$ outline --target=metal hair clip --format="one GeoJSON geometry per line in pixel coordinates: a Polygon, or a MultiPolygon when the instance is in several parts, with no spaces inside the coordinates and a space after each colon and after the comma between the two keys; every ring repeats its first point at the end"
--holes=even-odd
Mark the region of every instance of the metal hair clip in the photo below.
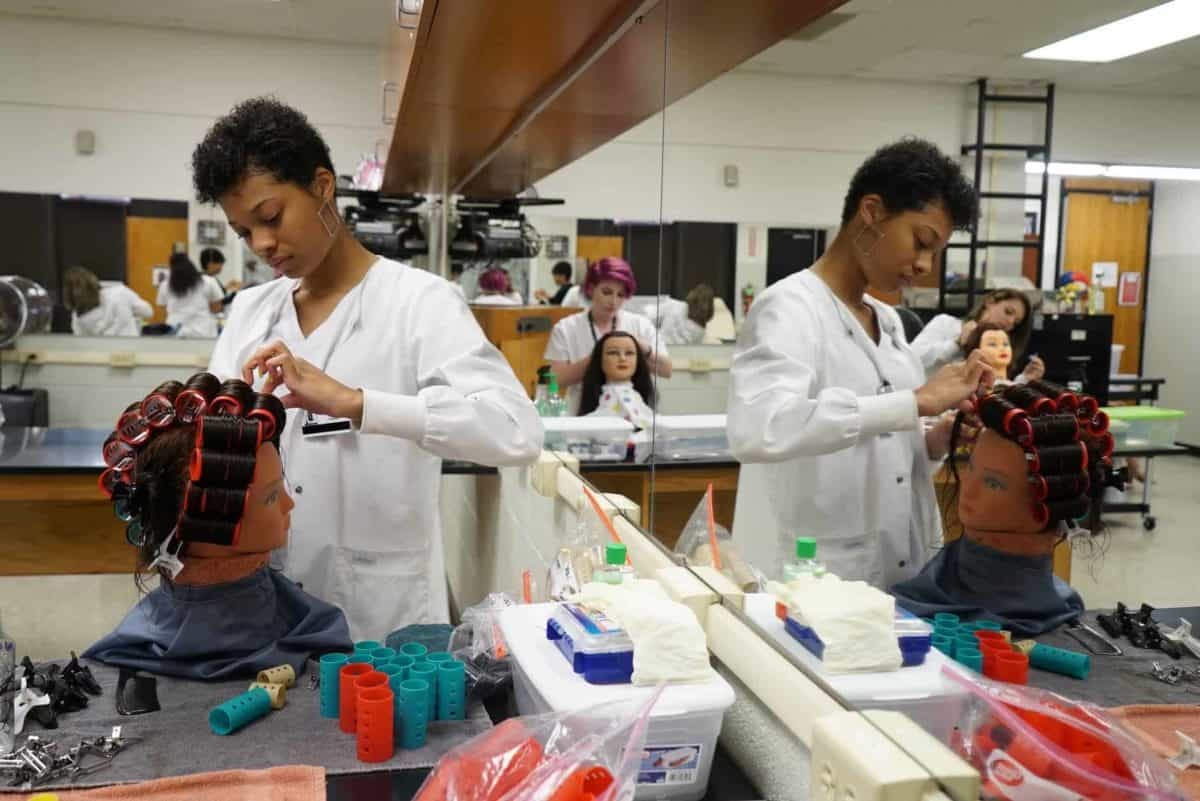
{"type": "Polygon", "coordinates": [[[179,529],[174,529],[159,545],[156,556],[148,566],[148,570],[159,568],[165,569],[173,581],[184,568],[184,563],[177,557],[183,548],[183,543],[180,538],[178,547],[171,553],[170,546],[173,540],[178,539],[177,533],[179,529]]]}

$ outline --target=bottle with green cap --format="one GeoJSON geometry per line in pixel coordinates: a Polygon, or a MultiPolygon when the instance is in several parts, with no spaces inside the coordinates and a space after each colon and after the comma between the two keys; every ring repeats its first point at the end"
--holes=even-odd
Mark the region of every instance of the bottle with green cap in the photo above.
{"type": "Polygon", "coordinates": [[[624,544],[616,543],[608,543],[605,550],[605,565],[595,573],[594,579],[599,582],[612,584],[621,584],[628,578],[633,578],[633,569],[627,565],[627,549],[624,544]]]}
{"type": "Polygon", "coordinates": [[[785,583],[793,581],[801,576],[808,575],[819,577],[826,573],[825,567],[815,559],[817,547],[816,539],[808,537],[797,537],[796,542],[796,559],[784,565],[783,570],[783,575],[785,583]]]}
{"type": "Polygon", "coordinates": [[[548,401],[547,405],[548,413],[546,416],[555,417],[560,417],[567,416],[567,408],[566,399],[560,393],[557,375],[552,371],[548,371],[547,375],[548,383],[548,401]]]}

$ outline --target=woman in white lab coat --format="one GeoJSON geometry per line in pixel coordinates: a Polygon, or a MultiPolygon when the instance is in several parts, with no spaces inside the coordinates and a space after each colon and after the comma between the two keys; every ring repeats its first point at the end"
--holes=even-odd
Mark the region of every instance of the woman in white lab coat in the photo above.
{"type": "MultiPolygon", "coordinates": [[[[927,376],[932,377],[942,366],[965,357],[964,347],[979,324],[995,324],[1008,332],[1013,351],[1017,358],[1024,354],[1032,331],[1033,322],[1031,304],[1023,291],[1007,288],[992,291],[983,296],[963,319],[943,314],[936,316],[927,323],[913,340],[911,346],[921,361],[927,376]]],[[[1024,380],[1039,380],[1045,375],[1045,363],[1034,353],[1022,374],[1024,380]]]]}
{"type": "Polygon", "coordinates": [[[931,459],[944,455],[950,427],[944,421],[925,432],[920,421],[956,407],[992,378],[979,352],[946,367],[927,382],[894,310],[866,294],[866,288],[894,292],[932,269],[935,254],[944,248],[954,228],[968,227],[977,213],[977,197],[956,163],[927,141],[906,139],[880,149],[857,170],[844,201],[841,230],[828,250],[812,267],[770,286],[752,305],[732,362],[728,410],[729,439],[733,453],[742,462],[733,534],[743,555],[774,579],[793,554],[797,535],[818,539],[817,558],[842,578],[863,579],[883,588],[917,573],[942,533],[932,480],[931,459]]]}
{"type": "Polygon", "coordinates": [[[591,361],[593,350],[601,337],[612,331],[622,331],[634,336],[653,374],[666,378],[672,375],[672,365],[666,345],[652,321],[642,315],[623,309],[625,302],[636,293],[636,280],[629,264],[619,257],[604,257],[589,265],[583,285],[583,294],[590,300],[590,308],[560,320],[554,327],[544,355],[556,373],[559,385],[567,388],[568,413],[575,416],[579,412],[581,383],[591,361]]]}
{"type": "Polygon", "coordinates": [[[345,228],[334,201],[335,177],[327,146],[301,113],[267,97],[245,101],[214,125],[192,157],[198,199],[221,204],[232,227],[283,278],[238,293],[209,368],[220,377],[266,378],[262,390],[279,394],[290,411],[281,451],[295,502],[289,547],[277,562],[310,593],[344,608],[354,636],[378,638],[405,624],[448,621],[448,601],[438,511],[441,458],[458,458],[489,465],[513,465],[535,460],[542,443],[541,421],[503,357],[487,342],[462,297],[442,278],[369,253],[345,228]]]}

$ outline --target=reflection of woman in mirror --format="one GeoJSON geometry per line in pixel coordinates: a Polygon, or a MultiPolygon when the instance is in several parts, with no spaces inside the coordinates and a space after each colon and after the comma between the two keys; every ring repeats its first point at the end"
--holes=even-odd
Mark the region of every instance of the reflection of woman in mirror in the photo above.
{"type": "Polygon", "coordinates": [[[813,267],[776,282],[755,299],[738,342],[730,375],[728,427],[731,450],[743,464],[738,485],[734,538],[744,557],[773,577],[792,556],[797,535],[818,539],[818,559],[843,578],[867,580],[880,588],[912,576],[928,556],[931,542],[941,542],[930,460],[945,454],[952,420],[947,419],[923,432],[920,420],[955,408],[991,382],[991,373],[980,352],[945,367],[927,381],[894,309],[867,294],[867,288],[893,293],[929,271],[955,229],[968,228],[977,216],[977,196],[956,162],[927,141],[908,138],[881,148],[857,169],[844,200],[841,231],[813,267]]]}
{"type": "Polygon", "coordinates": [[[591,301],[591,308],[560,320],[554,327],[544,355],[557,375],[560,385],[568,388],[568,413],[578,415],[580,407],[580,385],[592,359],[592,353],[601,336],[619,330],[634,336],[652,374],[670,378],[672,367],[668,352],[653,323],[644,316],[623,309],[626,300],[635,293],[637,286],[631,266],[619,257],[605,257],[589,266],[582,291],[591,301]]]}
{"type": "Polygon", "coordinates": [[[511,282],[508,275],[501,269],[497,267],[491,267],[483,272],[478,281],[479,294],[470,302],[474,305],[485,305],[514,306],[521,305],[519,300],[514,300],[510,293],[511,282]]]}
{"type": "Polygon", "coordinates": [[[159,585],[143,597],[113,632],[91,647],[84,655],[112,665],[189,678],[218,679],[255,675],[257,671],[287,662],[300,673],[311,654],[351,647],[348,625],[340,609],[318,600],[268,566],[272,551],[286,547],[292,504],[277,446],[287,420],[282,403],[272,395],[260,395],[238,379],[223,383],[203,372],[184,382],[166,382],[139,403],[130,406],[105,445],[104,458],[111,465],[101,484],[114,500],[118,517],[128,522],[127,537],[138,548],[137,579],[156,578],[159,585]]]}
{"type": "MultiPolygon", "coordinates": [[[[961,319],[945,314],[936,316],[926,324],[912,342],[912,347],[922,362],[927,376],[932,377],[942,366],[962,358],[972,350],[971,341],[976,328],[986,325],[995,325],[1007,332],[1015,356],[1023,355],[1031,335],[1033,321],[1030,301],[1024,292],[1014,289],[998,289],[982,297],[966,317],[961,319]]],[[[1035,354],[1030,360],[1022,374],[1025,380],[1035,380],[1044,377],[1045,365],[1035,354]]]]}
{"type": "Polygon", "coordinates": [[[615,331],[604,335],[596,344],[582,383],[579,415],[620,416],[639,429],[649,428],[653,422],[654,387],[648,364],[633,336],[621,331],[615,331]]]}
{"type": "Polygon", "coordinates": [[[72,312],[72,333],[82,336],[138,336],[140,331],[139,319],[144,320],[153,316],[153,307],[122,282],[102,285],[95,274],[83,267],[71,267],[63,273],[63,305],[72,312]]]}
{"type": "Polygon", "coordinates": [[[158,287],[157,304],[166,308],[166,322],[180,337],[213,338],[218,334],[216,314],[222,311],[224,294],[215,280],[199,271],[185,253],[171,255],[169,277],[158,287]]]}
{"type": "Polygon", "coordinates": [[[436,503],[443,459],[460,459],[493,466],[529,463],[540,453],[543,432],[536,410],[501,353],[488,342],[462,296],[443,277],[370,253],[347,226],[337,205],[337,180],[328,145],[303,113],[272,98],[247,99],[214,123],[192,154],[193,177],[199,202],[219,204],[232,228],[257,257],[281,277],[238,293],[212,355],[209,370],[220,377],[262,381],[262,391],[279,393],[293,417],[280,442],[297,502],[284,567],[288,576],[319,597],[341,605],[354,633],[374,636],[413,623],[448,622],[449,610],[442,539],[436,503]]]}
{"type": "MultiPolygon", "coordinates": [[[[979,432],[961,474],[954,460],[949,463],[963,536],[946,545],[915,577],[891,588],[901,606],[923,617],[946,611],[970,619],[982,617],[994,618],[1018,633],[1035,636],[1079,616],[1085,606],[1077,593],[1052,573],[1053,550],[1064,538],[1070,523],[1085,518],[1091,503],[1098,503],[1110,480],[1112,437],[1106,432],[1107,422],[1090,396],[1076,396],[1044,381],[1026,387],[1014,386],[980,400],[979,432]]],[[[957,446],[961,421],[950,441],[957,446]]]]}
{"type": "Polygon", "coordinates": [[[701,283],[697,285],[686,295],[686,307],[682,307],[676,312],[666,314],[662,326],[662,335],[667,345],[694,345],[703,343],[706,332],[706,327],[715,314],[715,292],[709,285],[701,283]]]}

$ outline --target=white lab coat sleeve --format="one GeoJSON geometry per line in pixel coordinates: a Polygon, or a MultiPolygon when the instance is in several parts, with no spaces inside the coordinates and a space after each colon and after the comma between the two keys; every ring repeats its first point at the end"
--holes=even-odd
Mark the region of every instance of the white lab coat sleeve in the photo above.
{"type": "Polygon", "coordinates": [[[169,281],[164,279],[158,286],[156,296],[156,305],[165,307],[167,305],[169,281]]]}
{"type": "Polygon", "coordinates": [[[238,293],[228,308],[225,326],[218,337],[209,361],[208,371],[222,380],[227,380],[233,378],[241,378],[241,365],[235,363],[238,339],[242,328],[243,315],[238,313],[240,308],[238,301],[242,294],[238,293]]]}
{"type": "Polygon", "coordinates": [[[568,318],[563,318],[554,325],[543,358],[547,360],[560,361],[573,361],[570,357],[569,337],[567,332],[568,318]]]}
{"type": "Polygon", "coordinates": [[[821,330],[842,331],[836,320],[824,326],[816,310],[801,300],[783,295],[765,295],[752,306],[736,350],[731,371],[727,424],[731,451],[739,461],[754,463],[783,461],[802,456],[812,456],[835,452],[855,446],[863,438],[889,432],[915,429],[918,424],[917,406],[913,390],[860,396],[848,388],[831,385],[813,393],[820,350],[826,337],[821,330]]]}
{"type": "Polygon", "coordinates": [[[961,335],[963,324],[961,320],[949,315],[937,315],[916,336],[910,346],[917,355],[928,375],[947,364],[961,358],[961,350],[958,340],[961,335]]]}
{"type": "Polygon", "coordinates": [[[428,288],[408,325],[404,345],[417,372],[418,395],[408,396],[363,387],[364,398],[361,431],[365,434],[384,434],[412,440],[422,448],[442,458],[461,459],[492,466],[526,464],[536,459],[542,448],[543,430],[539,416],[502,354],[486,340],[467,304],[447,285],[428,288]]]}
{"type": "Polygon", "coordinates": [[[143,319],[148,319],[152,317],[154,313],[152,306],[139,295],[130,288],[126,286],[121,286],[122,294],[132,313],[135,318],[143,319]]]}

